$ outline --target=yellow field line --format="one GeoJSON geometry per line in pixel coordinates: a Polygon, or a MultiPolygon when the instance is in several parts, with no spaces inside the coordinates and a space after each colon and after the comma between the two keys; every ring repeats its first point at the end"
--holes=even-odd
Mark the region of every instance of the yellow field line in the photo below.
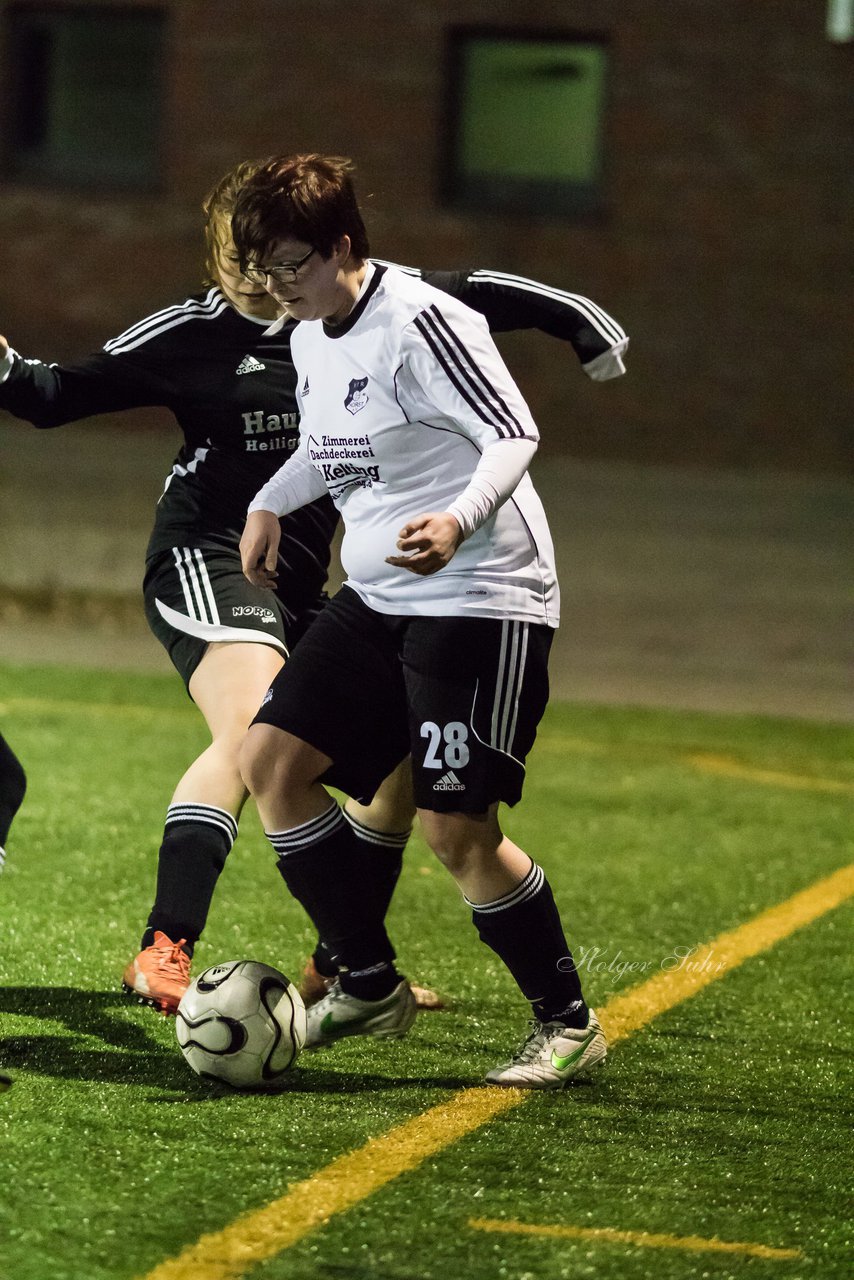
{"type": "Polygon", "coordinates": [[[525,1234],[556,1238],[586,1240],[593,1242],[626,1244],[647,1247],[742,1254],[768,1260],[787,1260],[803,1258],[803,1252],[798,1249],[773,1247],[760,1244],[721,1241],[694,1236],[683,1237],[665,1234],[602,1228],[586,1228],[573,1226],[537,1225],[491,1219],[470,1219],[468,1225],[473,1229],[494,1233],[525,1234]]]}
{"type": "Polygon", "coordinates": [[[830,779],[766,769],[745,765],[730,757],[704,753],[696,753],[683,758],[693,767],[703,772],[792,789],[854,794],[854,782],[842,780],[830,779]]]}
{"type": "Polygon", "coordinates": [[[838,906],[854,894],[854,864],[850,864],[783,902],[761,913],[748,922],[704,945],[669,969],[660,971],[644,983],[611,998],[603,1012],[602,1022],[610,1043],[615,1043],[643,1027],[651,1020],[690,997],[731,970],[838,906]]]}
{"type": "Polygon", "coordinates": [[[624,758],[637,761],[642,764],[671,763],[686,765],[700,772],[792,789],[833,793],[854,794],[854,781],[821,777],[767,769],[743,763],[734,757],[704,752],[683,752],[671,748],[633,744],[612,744],[571,737],[558,733],[550,736],[546,730],[538,741],[537,750],[546,752],[569,751],[579,755],[624,758]]]}
{"type": "MultiPolygon", "coordinates": [[[[155,1267],[144,1280],[237,1280],[255,1265],[293,1245],[320,1226],[479,1127],[530,1098],[527,1091],[482,1087],[467,1089],[336,1160],[261,1209],[244,1214],[222,1230],[206,1234],[179,1255],[155,1267]]],[[[854,896],[854,867],[853,863],[707,945],[674,971],[662,972],[624,994],[612,998],[599,1014],[612,1046],[735,967],[854,896]]]]}

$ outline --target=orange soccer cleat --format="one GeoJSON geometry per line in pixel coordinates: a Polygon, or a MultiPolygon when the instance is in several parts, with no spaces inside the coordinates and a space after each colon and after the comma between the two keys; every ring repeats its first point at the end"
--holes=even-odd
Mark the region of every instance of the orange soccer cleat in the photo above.
{"type": "Polygon", "coordinates": [[[321,974],[317,968],[313,955],[306,962],[301,979],[298,985],[298,990],[306,1009],[315,1004],[326,995],[334,979],[321,974]]]}
{"type": "Polygon", "coordinates": [[[174,943],[164,932],[156,931],[153,944],[141,951],[127,966],[123,975],[122,987],[126,993],[137,998],[138,1002],[159,1009],[165,1014],[174,1014],[190,982],[190,956],[183,950],[184,938],[174,943]]]}

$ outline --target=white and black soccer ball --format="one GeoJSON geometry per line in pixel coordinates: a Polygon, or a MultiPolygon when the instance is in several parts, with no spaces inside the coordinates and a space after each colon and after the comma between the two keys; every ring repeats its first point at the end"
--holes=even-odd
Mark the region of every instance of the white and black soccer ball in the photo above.
{"type": "Polygon", "coordinates": [[[297,989],[285,975],[269,965],[249,960],[226,962],[207,969],[189,986],[176,1011],[176,1033],[180,1048],[191,1068],[199,1075],[223,1081],[237,1089],[258,1090],[275,1088],[295,1061],[306,1039],[306,1010],[297,989]]]}

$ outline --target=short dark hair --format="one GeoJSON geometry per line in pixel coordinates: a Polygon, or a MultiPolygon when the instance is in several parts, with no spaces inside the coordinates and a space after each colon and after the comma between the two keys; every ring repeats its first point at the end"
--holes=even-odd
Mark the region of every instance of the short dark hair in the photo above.
{"type": "Polygon", "coordinates": [[[310,245],[325,259],[329,259],[344,234],[350,237],[352,256],[363,261],[369,254],[368,238],[352,182],[353,164],[348,158],[313,153],[272,158],[261,165],[238,192],[232,218],[232,233],[242,271],[251,260],[259,261],[268,256],[274,244],[282,239],[296,239],[310,245]]]}

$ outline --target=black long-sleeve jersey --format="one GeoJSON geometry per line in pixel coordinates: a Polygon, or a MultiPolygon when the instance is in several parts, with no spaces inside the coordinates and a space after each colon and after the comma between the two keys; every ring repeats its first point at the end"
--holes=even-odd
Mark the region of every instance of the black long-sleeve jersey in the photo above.
{"type": "MultiPolygon", "coordinates": [[[[149,316],[106,343],[102,351],[70,365],[46,364],[10,353],[5,379],[0,384],[0,407],[44,429],[87,417],[142,406],[166,406],[174,415],[185,437],[158,504],[146,556],[147,562],[176,546],[235,551],[240,539],[249,502],[299,443],[295,370],[289,350],[293,323],[268,336],[269,322],[238,313],[217,286],[207,291],[149,316]]],[[[619,324],[591,300],[501,272],[415,272],[483,314],[495,332],[536,327],[570,343],[589,376],[599,379],[620,375],[627,338],[619,324]]],[[[315,599],[326,578],[337,514],[329,499],[324,498],[282,519],[278,595],[296,605],[315,599]]]]}

